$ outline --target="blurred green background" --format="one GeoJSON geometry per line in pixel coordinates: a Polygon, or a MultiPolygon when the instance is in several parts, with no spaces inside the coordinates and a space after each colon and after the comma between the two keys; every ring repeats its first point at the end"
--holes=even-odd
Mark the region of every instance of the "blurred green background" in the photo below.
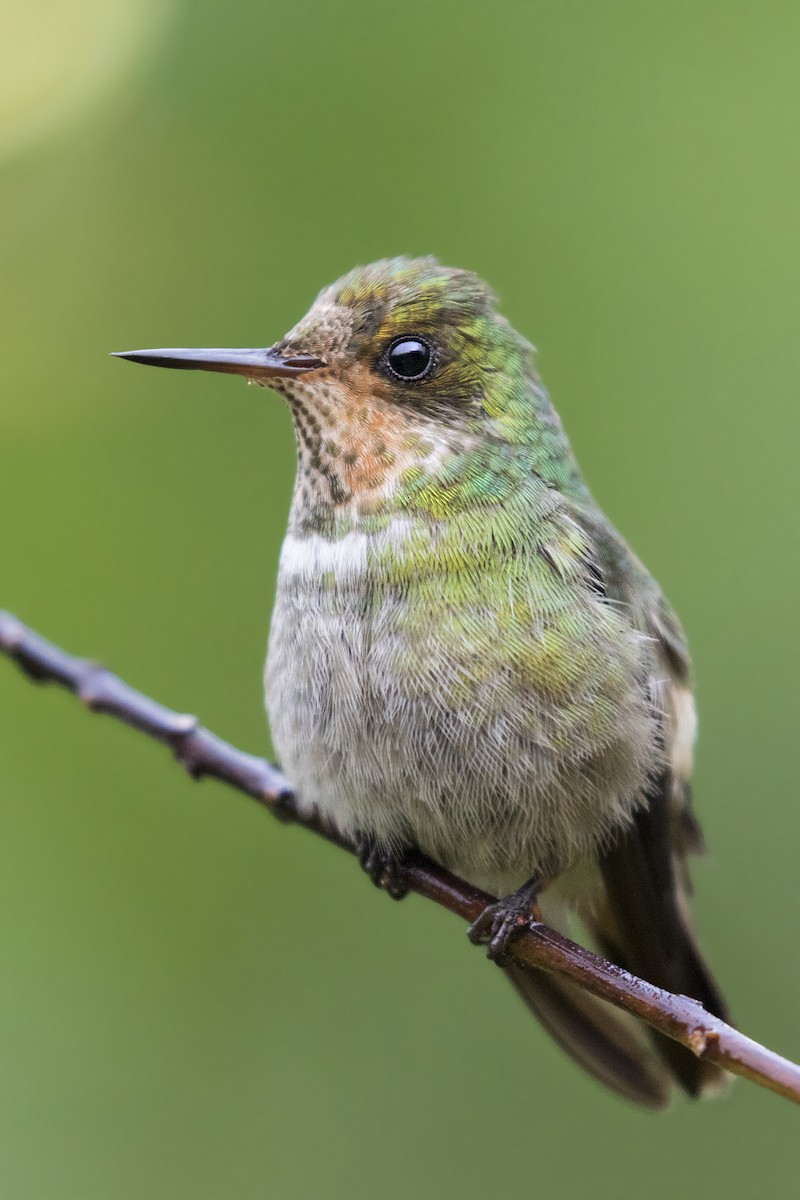
{"type": "MultiPolygon", "coordinates": [[[[106,356],[134,345],[267,345],[295,322],[321,287],[355,264],[389,254],[430,252],[488,277],[513,322],[540,347],[540,365],[598,498],[660,579],[687,625],[697,665],[702,730],[695,792],[713,854],[695,870],[702,940],[745,1031],[783,1053],[800,1057],[797,850],[798,377],[800,10],[795,3],[482,2],[315,3],[6,0],[0,44],[0,603],[69,649],[102,658],[134,683],[256,753],[269,750],[261,703],[261,659],[295,462],[289,419],[277,398],[228,378],[139,371],[106,356]]],[[[549,1043],[452,919],[415,898],[396,906],[374,892],[350,859],[213,784],[191,785],[154,744],[85,713],[62,693],[36,690],[0,661],[0,946],[0,1194],[10,1200],[248,1200],[259,1197],[634,1197],[785,1195],[797,1175],[797,1113],[785,1102],[740,1081],[727,1101],[653,1116],[629,1109],[586,1079],[549,1043]]]]}

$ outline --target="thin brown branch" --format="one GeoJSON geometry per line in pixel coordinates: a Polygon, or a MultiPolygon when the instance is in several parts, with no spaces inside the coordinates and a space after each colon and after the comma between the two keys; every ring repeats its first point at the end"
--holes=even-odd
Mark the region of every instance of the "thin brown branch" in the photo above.
{"type": "MultiPolygon", "coordinates": [[[[74,657],[34,633],[9,614],[0,612],[0,651],[15,660],[34,681],[56,683],[75,693],[91,711],[107,714],[170,746],[179,763],[196,779],[210,775],[251,796],[283,820],[300,824],[353,854],[355,846],[316,817],[301,812],[289,782],[273,764],[239,750],[202,727],[195,717],[176,713],[134,689],[97,664],[74,657]]],[[[700,1056],[800,1104],[800,1066],[775,1054],[708,1013],[698,1001],[659,989],[610,963],[543,924],[533,924],[513,942],[510,953],[519,963],[553,972],[638,1017],[700,1056]]],[[[409,861],[407,879],[409,888],[472,923],[492,899],[419,853],[409,861]]]]}

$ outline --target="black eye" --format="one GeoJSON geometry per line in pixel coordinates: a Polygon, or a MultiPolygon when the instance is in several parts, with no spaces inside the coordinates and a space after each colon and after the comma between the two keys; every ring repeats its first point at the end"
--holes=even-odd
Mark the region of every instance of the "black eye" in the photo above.
{"type": "Polygon", "coordinates": [[[389,368],[394,375],[405,380],[416,380],[422,378],[430,368],[433,357],[431,347],[425,342],[420,339],[411,337],[404,337],[396,340],[389,348],[386,358],[389,368]]]}

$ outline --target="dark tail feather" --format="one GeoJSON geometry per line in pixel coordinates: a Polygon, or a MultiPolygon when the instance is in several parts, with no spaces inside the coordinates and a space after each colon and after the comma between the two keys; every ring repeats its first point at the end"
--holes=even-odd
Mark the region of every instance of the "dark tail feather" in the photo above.
{"type": "MultiPolygon", "coordinates": [[[[675,869],[669,796],[670,780],[666,775],[654,790],[647,808],[638,813],[633,824],[600,859],[608,906],[598,911],[590,925],[605,950],[619,965],[662,988],[698,999],[709,1012],[727,1021],[727,1009],[724,1000],[697,947],[690,924],[687,889],[675,869]]],[[[692,1096],[711,1095],[723,1089],[729,1077],[722,1069],[693,1055],[690,1051],[662,1035],[653,1034],[657,1050],[685,1090],[692,1096]]]]}
{"type": "Polygon", "coordinates": [[[662,1109],[668,1105],[671,1091],[670,1074],[655,1055],[638,1022],[604,1002],[546,972],[514,966],[506,967],[507,975],[530,1009],[557,1043],[582,1067],[598,1080],[625,1098],[651,1109],[662,1109]]]}
{"type": "MultiPolygon", "coordinates": [[[[648,805],[599,860],[605,893],[579,915],[604,953],[613,962],[657,986],[698,999],[709,1012],[728,1021],[726,1004],[696,945],[689,912],[689,882],[682,855],[689,848],[673,825],[676,817],[671,800],[672,780],[666,774],[653,789],[648,805]]],[[[710,1096],[723,1091],[730,1077],[715,1064],[700,1059],[678,1043],[652,1031],[636,1019],[548,973],[514,966],[505,969],[516,989],[553,1038],[580,1066],[620,1095],[655,1110],[667,1106],[675,1080],[693,1097],[710,1096]]],[[[557,927],[563,922],[560,907],[545,894],[542,899],[545,919],[557,927]]]]}

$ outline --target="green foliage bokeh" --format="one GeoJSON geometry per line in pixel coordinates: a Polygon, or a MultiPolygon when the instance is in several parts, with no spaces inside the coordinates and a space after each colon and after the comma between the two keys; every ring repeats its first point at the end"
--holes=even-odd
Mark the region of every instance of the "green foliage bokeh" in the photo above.
{"type": "MultiPolygon", "coordinates": [[[[696,797],[713,853],[695,869],[701,938],[743,1029],[789,1056],[800,1057],[796,789],[798,337],[799,9],[790,3],[509,0],[390,5],[197,0],[174,8],[128,72],[71,120],[0,158],[0,604],[71,649],[101,658],[139,686],[256,753],[268,751],[260,678],[272,591],[295,462],[289,419],[277,397],[227,378],[146,371],[108,359],[107,351],[145,345],[268,345],[296,321],[320,288],[356,263],[396,253],[431,253],[488,277],[513,322],[539,346],[542,371],[598,498],[662,582],[687,626],[697,667],[701,721],[696,797]]],[[[541,1192],[584,1200],[785,1194],[796,1171],[796,1114],[787,1103],[740,1081],[726,1101],[652,1116],[628,1108],[581,1075],[546,1039],[453,920],[415,898],[396,906],[374,892],[349,859],[213,784],[191,785],[152,743],[86,714],[62,693],[36,690],[0,661],[0,1062],[0,1194],[16,1200],[253,1200],[257,1197],[520,1197],[541,1192]]]]}

